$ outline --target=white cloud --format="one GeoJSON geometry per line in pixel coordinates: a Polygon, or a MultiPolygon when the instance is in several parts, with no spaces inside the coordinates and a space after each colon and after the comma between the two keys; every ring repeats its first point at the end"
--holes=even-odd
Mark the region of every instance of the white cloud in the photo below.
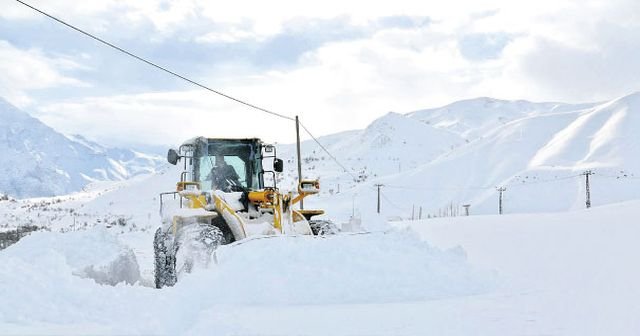
{"type": "Polygon", "coordinates": [[[507,31],[513,34],[513,39],[505,49],[500,59],[493,64],[494,76],[478,83],[488,90],[489,95],[501,95],[510,98],[583,102],[609,99],[640,90],[635,74],[640,73],[640,5],[637,1],[586,1],[582,2],[563,2],[556,6],[543,6],[531,15],[523,11],[505,10],[476,22],[473,28],[482,31],[507,31]]]}
{"type": "Polygon", "coordinates": [[[79,133],[107,144],[120,145],[143,144],[176,145],[189,138],[199,135],[215,137],[261,137],[272,141],[276,140],[293,141],[293,123],[289,121],[271,119],[267,122],[261,122],[264,115],[248,108],[233,103],[200,90],[193,91],[168,92],[88,98],[66,102],[49,104],[38,110],[37,115],[42,121],[67,134],[79,133]]]}
{"type": "MultiPolygon", "coordinates": [[[[216,83],[224,83],[223,91],[240,98],[247,98],[250,102],[290,116],[299,114],[302,120],[316,135],[366,126],[374,116],[383,114],[391,110],[408,111],[433,101],[446,102],[440,90],[444,79],[449,81],[445,84],[451,87],[460,86],[460,75],[449,77],[449,73],[466,67],[467,63],[456,51],[455,43],[444,40],[439,44],[423,46],[414,50],[411,44],[399,45],[385,33],[372,38],[355,42],[332,43],[305,55],[300,67],[284,71],[269,71],[258,75],[243,77],[236,73],[227,78],[212,78],[212,86],[220,88],[216,83]]],[[[137,142],[160,144],[176,143],[196,135],[236,137],[243,136],[259,136],[272,141],[293,142],[293,124],[248,108],[202,90],[191,91],[92,98],[48,105],[38,113],[45,122],[67,133],[85,132],[104,142],[129,141],[134,133],[137,142]]]]}
{"type": "Polygon", "coordinates": [[[249,29],[243,29],[239,27],[231,27],[224,31],[213,31],[197,37],[195,38],[195,42],[200,43],[239,43],[245,41],[257,41],[264,40],[266,37],[257,34],[249,29]]]}
{"type": "MultiPolygon", "coordinates": [[[[117,1],[112,0],[94,1],[86,1],[80,2],[72,0],[25,0],[26,3],[34,7],[39,8],[45,11],[49,11],[53,14],[60,14],[64,13],[71,16],[90,15],[101,13],[112,8],[116,5],[117,1]]],[[[40,14],[36,14],[33,10],[15,1],[7,1],[0,4],[0,17],[11,19],[30,19],[39,17],[40,14]]]]}
{"type": "MultiPolygon", "coordinates": [[[[74,22],[78,19],[88,21],[117,10],[134,25],[150,21],[158,34],[167,37],[173,31],[184,29],[194,17],[205,18],[216,27],[204,29],[197,41],[202,43],[223,42],[246,43],[264,40],[281,32],[285,23],[293,19],[315,18],[324,19],[346,14],[351,25],[359,26],[388,15],[429,16],[430,25],[410,28],[388,28],[358,39],[325,43],[307,52],[295,63],[282,70],[257,70],[250,64],[215,64],[216,72],[198,77],[213,87],[285,114],[300,114],[307,125],[318,134],[366,126],[372,119],[391,110],[402,112],[445,104],[458,99],[480,96],[513,99],[576,101],[592,101],[610,98],[639,90],[636,74],[640,72],[640,6],[638,1],[577,1],[561,0],[517,1],[497,0],[487,2],[453,0],[447,2],[399,1],[362,4],[348,1],[302,2],[295,0],[261,2],[255,1],[235,1],[221,5],[207,1],[109,1],[65,11],[72,1],[39,2],[44,7],[54,8],[74,22]],[[509,37],[503,50],[496,50],[489,59],[468,59],[460,51],[459,40],[465,36],[498,33],[509,37]]],[[[116,139],[121,142],[175,143],[196,134],[223,136],[260,136],[281,141],[292,141],[286,124],[248,109],[202,91],[186,91],[97,97],[50,103],[41,109],[40,116],[50,124],[68,133],[86,132],[106,142],[116,139]]],[[[49,67],[38,74],[42,83],[80,85],[62,74],[66,62],[31,51],[30,55],[49,67]]],[[[13,94],[31,89],[26,83],[13,89],[13,94]]],[[[157,36],[140,36],[139,39],[153,39],[157,36]]],[[[13,64],[23,64],[16,59],[13,64]]]]}
{"type": "Polygon", "coordinates": [[[43,89],[67,85],[70,86],[87,86],[89,84],[63,74],[62,71],[66,70],[81,69],[87,68],[64,56],[54,57],[45,55],[38,49],[22,50],[15,47],[6,41],[0,40],[0,81],[0,95],[16,105],[20,106],[24,106],[30,103],[30,99],[27,92],[31,90],[43,89]]]}

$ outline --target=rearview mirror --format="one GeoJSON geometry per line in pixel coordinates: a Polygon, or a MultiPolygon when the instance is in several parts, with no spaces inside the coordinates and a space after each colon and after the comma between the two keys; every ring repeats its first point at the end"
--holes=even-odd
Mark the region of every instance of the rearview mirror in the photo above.
{"type": "Polygon", "coordinates": [[[169,149],[167,156],[167,161],[171,164],[175,166],[180,158],[179,154],[173,149],[169,149]]]}
{"type": "Polygon", "coordinates": [[[280,159],[274,159],[274,161],[273,165],[274,171],[278,172],[282,172],[283,170],[283,161],[280,159]]]}

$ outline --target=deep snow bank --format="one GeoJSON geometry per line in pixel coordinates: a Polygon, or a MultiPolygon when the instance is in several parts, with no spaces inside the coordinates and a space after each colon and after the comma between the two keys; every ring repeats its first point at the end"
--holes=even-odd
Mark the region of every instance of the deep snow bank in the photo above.
{"type": "MultiPolygon", "coordinates": [[[[140,273],[135,255],[131,249],[120,242],[114,234],[109,233],[106,229],[97,228],[92,230],[67,233],[37,232],[23,239],[10,249],[0,255],[0,263],[7,266],[21,264],[25,264],[45,272],[56,271],[60,274],[70,273],[79,277],[92,279],[99,284],[115,285],[122,282],[129,284],[133,284],[140,280],[140,273]]],[[[9,271],[9,267],[4,267],[5,271],[9,271]]]]}
{"type": "Polygon", "coordinates": [[[140,298],[148,293],[147,298],[152,296],[152,289],[136,286],[127,286],[126,283],[136,283],[139,279],[139,271],[135,256],[130,248],[120,243],[116,235],[104,229],[95,228],[90,230],[69,233],[37,232],[0,252],[0,316],[0,333],[15,334],[108,334],[137,332],[158,333],[152,326],[136,327],[136,319],[150,319],[144,305],[150,301],[140,298]]]}
{"type": "Polygon", "coordinates": [[[217,263],[210,268],[198,270],[183,277],[176,286],[157,290],[139,285],[129,286],[123,283],[136,281],[137,265],[134,258],[130,258],[131,249],[120,242],[127,241],[106,230],[93,229],[89,231],[63,234],[39,232],[0,252],[0,296],[4,302],[0,307],[0,330],[24,334],[78,333],[121,334],[200,334],[196,326],[207,326],[207,333],[235,335],[253,333],[243,319],[238,319],[233,309],[297,306],[302,307],[376,305],[383,306],[390,302],[411,302],[460,297],[488,291],[492,288],[492,277],[473,269],[461,248],[445,250],[432,247],[409,231],[397,230],[392,232],[319,238],[307,237],[282,237],[258,239],[233,246],[222,247],[216,255],[217,263]],[[100,285],[119,281],[117,286],[100,285]]]}
{"type": "Polygon", "coordinates": [[[491,289],[491,277],[488,273],[475,270],[467,263],[464,251],[460,248],[442,250],[432,247],[409,231],[392,231],[366,234],[351,234],[321,237],[268,237],[254,239],[240,244],[221,247],[216,254],[217,266],[184,277],[175,289],[179,291],[187,289],[209,297],[212,301],[220,303],[277,304],[374,303],[421,300],[475,294],[491,289]]]}

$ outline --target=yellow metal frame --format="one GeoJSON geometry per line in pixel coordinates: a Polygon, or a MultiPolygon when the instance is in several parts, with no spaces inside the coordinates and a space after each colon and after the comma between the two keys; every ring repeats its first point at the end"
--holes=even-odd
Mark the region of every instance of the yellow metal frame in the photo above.
{"type": "Polygon", "coordinates": [[[226,212],[228,213],[236,219],[240,225],[240,227],[245,237],[247,237],[247,234],[244,221],[235,211],[235,210],[228,205],[222,198],[217,195],[214,194],[213,197],[215,206],[218,211],[221,212],[220,215],[224,216],[222,212],[226,212]]]}
{"type": "Polygon", "coordinates": [[[299,184],[298,185],[298,195],[294,198],[292,199],[291,204],[295,204],[299,202],[306,197],[310,195],[317,194],[320,188],[319,180],[301,180],[299,184]],[[313,184],[318,191],[312,192],[306,192],[302,187],[303,184],[313,184]]]}
{"type": "MultiPolygon", "coordinates": [[[[324,210],[295,210],[290,207],[299,202],[307,196],[318,193],[320,186],[318,180],[302,180],[298,185],[298,194],[294,197],[291,193],[285,194],[280,193],[277,189],[270,188],[259,191],[252,191],[248,193],[248,198],[251,203],[258,204],[261,208],[272,209],[273,213],[273,227],[283,233],[291,229],[291,225],[294,223],[316,215],[324,214],[324,210]],[[315,191],[308,191],[301,186],[304,184],[311,184],[315,187],[315,191]],[[288,224],[286,230],[283,227],[285,222],[288,224]],[[284,216],[292,216],[289,218],[284,218],[284,216]]],[[[247,237],[247,233],[244,220],[218,195],[212,194],[215,207],[221,213],[227,213],[235,219],[239,224],[245,237],[247,237]]],[[[192,209],[205,208],[207,201],[204,195],[191,194],[185,195],[180,195],[188,201],[187,206],[192,209]]],[[[196,186],[199,191],[201,183],[181,181],[176,184],[176,191],[181,192],[187,190],[189,186],[196,186]]],[[[174,234],[177,229],[178,221],[183,218],[177,215],[173,220],[173,224],[174,234]]]]}

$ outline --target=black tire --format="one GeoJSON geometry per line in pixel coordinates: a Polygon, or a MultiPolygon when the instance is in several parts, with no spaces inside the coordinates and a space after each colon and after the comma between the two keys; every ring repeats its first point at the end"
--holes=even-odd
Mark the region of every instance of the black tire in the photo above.
{"type": "Polygon", "coordinates": [[[203,258],[209,257],[220,245],[224,244],[224,237],[222,231],[217,227],[207,224],[194,224],[183,227],[177,234],[175,238],[169,232],[162,232],[162,229],[157,229],[154,241],[155,269],[154,274],[156,288],[175,285],[178,279],[178,274],[187,273],[191,272],[198,257],[203,258]],[[188,252],[185,258],[179,259],[178,253],[185,248],[188,252]]]}
{"type": "Polygon", "coordinates": [[[310,227],[314,235],[333,235],[339,233],[338,227],[332,222],[328,220],[309,220],[310,227]]]}
{"type": "Polygon", "coordinates": [[[172,286],[176,283],[177,279],[175,264],[175,254],[174,245],[170,235],[166,232],[163,232],[161,227],[156,232],[154,238],[154,258],[155,262],[154,273],[155,287],[159,289],[168,286],[172,286]]]}

